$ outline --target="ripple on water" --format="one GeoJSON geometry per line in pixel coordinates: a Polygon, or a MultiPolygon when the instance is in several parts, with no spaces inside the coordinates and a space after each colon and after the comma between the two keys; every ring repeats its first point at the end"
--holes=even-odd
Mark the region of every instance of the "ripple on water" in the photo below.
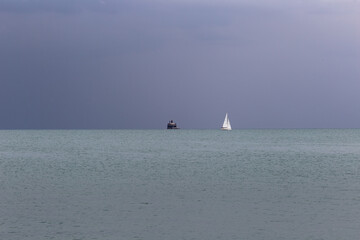
{"type": "Polygon", "coordinates": [[[358,183],[360,179],[360,130],[345,129],[299,130],[236,130],[229,132],[214,130],[183,130],[179,131],[141,130],[11,131],[0,131],[0,239],[6,239],[300,239],[357,239],[360,234],[360,189],[358,183]]]}

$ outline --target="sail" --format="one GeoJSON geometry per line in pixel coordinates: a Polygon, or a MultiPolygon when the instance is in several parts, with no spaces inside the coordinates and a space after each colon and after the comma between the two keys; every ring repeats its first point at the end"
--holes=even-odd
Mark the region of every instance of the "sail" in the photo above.
{"type": "Polygon", "coordinates": [[[226,130],[231,130],[231,126],[228,116],[227,112],[225,116],[224,122],[221,129],[226,130]]]}
{"type": "Polygon", "coordinates": [[[228,121],[228,125],[227,129],[230,130],[232,129],[231,126],[229,118],[227,119],[228,121]]]}
{"type": "Polygon", "coordinates": [[[228,113],[226,113],[223,125],[222,127],[225,128],[227,128],[229,121],[227,114],[228,113]]]}

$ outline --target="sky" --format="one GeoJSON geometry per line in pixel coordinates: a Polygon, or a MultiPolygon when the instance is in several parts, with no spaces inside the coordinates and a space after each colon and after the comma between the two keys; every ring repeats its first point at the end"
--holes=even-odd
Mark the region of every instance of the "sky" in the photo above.
{"type": "Polygon", "coordinates": [[[163,129],[171,118],[183,129],[219,129],[228,111],[233,129],[260,128],[360,128],[360,1],[354,0],[128,0],[0,0],[0,129],[163,129]]]}

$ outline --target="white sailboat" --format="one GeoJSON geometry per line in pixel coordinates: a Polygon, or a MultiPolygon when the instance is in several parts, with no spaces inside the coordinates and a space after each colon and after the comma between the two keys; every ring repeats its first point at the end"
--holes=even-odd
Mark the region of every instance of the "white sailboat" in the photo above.
{"type": "Polygon", "coordinates": [[[230,122],[228,115],[228,113],[226,113],[223,125],[222,124],[221,130],[232,130],[230,122]]]}

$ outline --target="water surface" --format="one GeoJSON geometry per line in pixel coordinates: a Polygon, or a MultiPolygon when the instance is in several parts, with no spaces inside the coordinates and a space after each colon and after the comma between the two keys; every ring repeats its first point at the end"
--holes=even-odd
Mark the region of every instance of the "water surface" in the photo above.
{"type": "Polygon", "coordinates": [[[205,240],[220,239],[277,239],[335,239],[358,239],[360,232],[360,129],[300,129],[296,130],[236,130],[225,132],[218,130],[24,130],[0,131],[0,239],[144,239],[148,240],[171,239],[201,239],[205,240]]]}

